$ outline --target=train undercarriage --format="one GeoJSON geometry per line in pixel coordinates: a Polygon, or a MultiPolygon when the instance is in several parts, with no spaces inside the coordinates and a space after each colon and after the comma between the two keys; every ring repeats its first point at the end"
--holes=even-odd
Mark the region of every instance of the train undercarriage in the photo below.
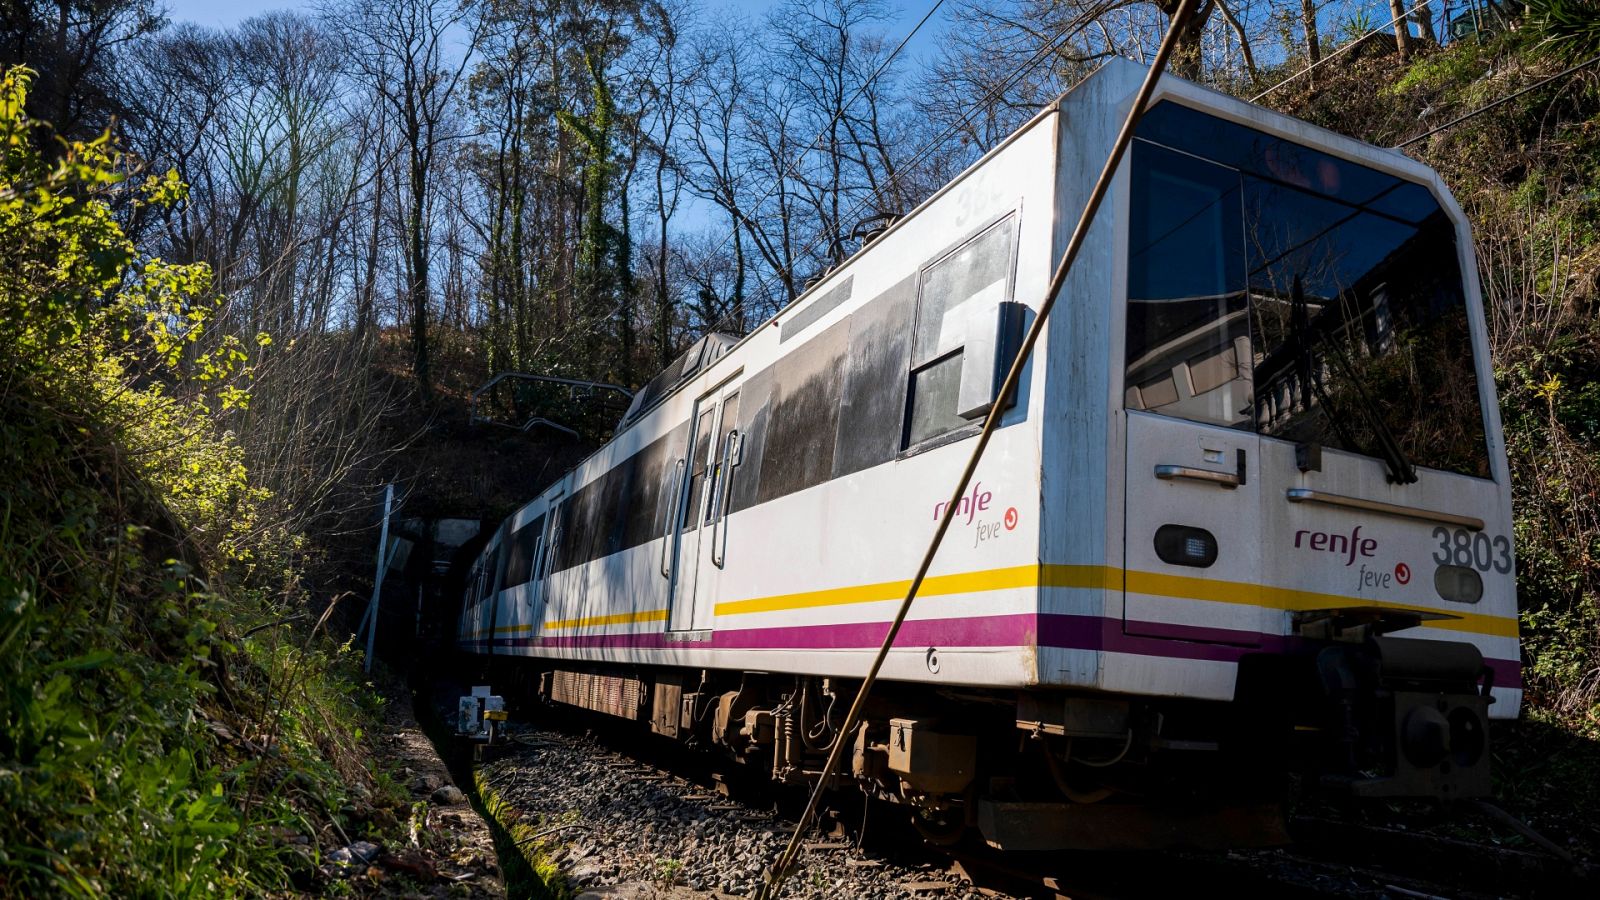
{"type": "Polygon", "coordinates": [[[1363,797],[1465,798],[1488,794],[1487,671],[1469,645],[1378,637],[1361,644],[1331,643],[1298,655],[1262,655],[1243,658],[1233,703],[1042,690],[1015,691],[880,682],[868,698],[860,724],[845,735],[840,728],[860,683],[844,679],[772,673],[632,667],[590,667],[559,660],[495,658],[488,676],[514,701],[572,706],[636,723],[638,731],[730,758],[780,785],[814,786],[836,741],[848,742],[830,788],[903,807],[926,841],[944,846],[976,836],[991,847],[1011,851],[1250,847],[1286,843],[1284,810],[1291,788],[1363,797]]]}

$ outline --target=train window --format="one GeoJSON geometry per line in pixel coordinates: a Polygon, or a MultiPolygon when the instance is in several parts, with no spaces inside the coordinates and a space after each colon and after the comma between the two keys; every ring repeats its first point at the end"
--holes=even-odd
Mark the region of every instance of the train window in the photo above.
{"type": "Polygon", "coordinates": [[[553,535],[553,526],[547,519],[537,541],[532,570],[532,580],[536,582],[543,581],[548,573],[548,568],[551,555],[551,542],[553,535]]]}
{"type": "Polygon", "coordinates": [[[684,499],[688,513],[681,518],[683,532],[694,531],[699,525],[700,506],[706,478],[712,433],[714,407],[701,409],[695,431],[695,441],[690,469],[690,478],[688,492],[684,499]]]}
{"type": "Polygon", "coordinates": [[[913,331],[910,382],[904,447],[914,446],[970,424],[957,414],[961,367],[960,350],[966,342],[966,327],[975,310],[991,307],[1009,298],[1015,227],[1015,216],[1007,216],[924,270],[913,331]]]}
{"type": "Polygon", "coordinates": [[[681,441],[685,429],[680,427],[657,439],[633,456],[636,461],[631,482],[627,488],[623,549],[634,547],[659,537],[664,529],[659,520],[662,515],[662,493],[668,474],[666,468],[668,447],[681,441]]]}
{"type": "Polygon", "coordinates": [[[910,389],[910,415],[907,427],[906,446],[914,446],[967,424],[967,420],[956,414],[956,396],[959,390],[963,354],[958,350],[949,355],[913,372],[910,389]]]}
{"type": "Polygon", "coordinates": [[[715,441],[709,446],[716,455],[708,465],[710,473],[708,496],[702,515],[703,522],[710,523],[718,513],[724,489],[722,481],[730,474],[724,471],[724,459],[726,455],[729,438],[737,421],[739,402],[739,394],[735,392],[723,398],[719,423],[715,441]]]}
{"type": "Polygon", "coordinates": [[[1170,101],[1158,103],[1140,120],[1136,136],[1152,144],[1176,149],[1237,171],[1255,174],[1278,182],[1295,185],[1347,203],[1364,204],[1394,187],[1396,180],[1393,176],[1287,141],[1170,101]]]}
{"type": "Polygon", "coordinates": [[[558,549],[560,561],[558,568],[568,568],[588,561],[589,529],[595,486],[592,482],[572,492],[568,499],[563,518],[564,529],[558,549]]]}
{"type": "Polygon", "coordinates": [[[748,508],[756,503],[760,487],[760,477],[764,456],[772,396],[772,369],[764,369],[747,379],[741,386],[741,423],[739,427],[742,436],[741,465],[735,470],[733,483],[730,487],[729,512],[735,512],[748,508]]]}
{"type": "Polygon", "coordinates": [[[600,479],[601,487],[595,512],[595,524],[590,551],[590,559],[600,558],[618,552],[623,548],[629,492],[638,464],[638,456],[632,456],[616,467],[610,470],[600,479]]]}
{"type": "Polygon", "coordinates": [[[569,505],[572,499],[570,495],[558,502],[551,515],[551,525],[548,539],[550,560],[546,565],[545,576],[569,567],[572,563],[567,560],[567,525],[569,505]]]}
{"type": "Polygon", "coordinates": [[[1232,170],[1141,142],[1135,145],[1131,191],[1126,358],[1129,407],[1229,427],[1250,427],[1251,374],[1239,174],[1232,170]]]}
{"type": "Polygon", "coordinates": [[[480,586],[479,600],[486,598],[495,591],[495,574],[498,570],[501,553],[500,547],[496,546],[492,552],[486,565],[481,569],[479,582],[480,586]]]}
{"type": "Polygon", "coordinates": [[[557,510],[556,518],[564,527],[558,536],[554,526],[547,544],[555,550],[549,569],[558,571],[638,546],[660,536],[660,496],[665,485],[667,448],[681,445],[685,428],[679,426],[572,493],[557,510]]]}
{"type": "Polygon", "coordinates": [[[1376,456],[1386,430],[1412,464],[1487,478],[1487,444],[1479,403],[1472,345],[1452,223],[1436,203],[1432,214],[1418,222],[1406,222],[1285,185],[1247,177],[1245,203],[1254,327],[1262,353],[1257,394],[1259,430],[1264,434],[1376,456]]]}
{"type": "Polygon", "coordinates": [[[1259,431],[1265,435],[1375,456],[1391,441],[1412,464],[1487,478],[1489,466],[1466,297],[1453,222],[1424,186],[1165,101],[1143,118],[1133,150],[1129,233],[1126,406],[1259,431]]]}
{"type": "Polygon", "coordinates": [[[837,478],[892,460],[903,444],[902,410],[906,408],[908,383],[904,376],[909,369],[910,337],[906,324],[912,319],[916,280],[913,274],[862,306],[851,315],[849,343],[832,477],[837,478]]]}
{"type": "Polygon", "coordinates": [[[545,518],[542,514],[512,533],[502,579],[503,590],[527,583],[534,578],[533,566],[545,518]]]}

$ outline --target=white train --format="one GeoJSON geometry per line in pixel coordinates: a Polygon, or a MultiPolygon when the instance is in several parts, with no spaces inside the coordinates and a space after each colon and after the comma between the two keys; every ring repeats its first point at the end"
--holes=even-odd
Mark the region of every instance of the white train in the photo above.
{"type": "Polygon", "coordinates": [[[1367,796],[1468,796],[1488,791],[1487,719],[1517,716],[1520,678],[1510,490],[1468,223],[1437,175],[1418,162],[1168,76],[1161,83],[1028,368],[894,649],[861,731],[839,736],[836,723],[874,654],[1145,70],[1116,60],[1039,115],[746,338],[710,335],[641,391],[614,439],[502,524],[474,566],[457,640],[545,698],[639,720],[665,736],[711,744],[795,782],[813,776],[832,740],[855,742],[850,779],[870,795],[908,803],[927,834],[946,838],[974,825],[993,846],[1024,848],[1250,843],[1276,838],[1280,773],[1299,768],[1320,784],[1367,796]]]}

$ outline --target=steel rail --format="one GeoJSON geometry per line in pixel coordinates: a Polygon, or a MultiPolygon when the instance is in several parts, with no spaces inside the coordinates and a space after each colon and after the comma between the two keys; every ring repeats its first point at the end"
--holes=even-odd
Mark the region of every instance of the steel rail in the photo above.
{"type": "Polygon", "coordinates": [[[758,900],[775,900],[800,851],[801,840],[819,809],[821,798],[841,760],[848,738],[859,722],[864,705],[949,528],[993,434],[1019,384],[1022,373],[1114,177],[1158,81],[1176,47],[1177,37],[1193,16],[1197,0],[1183,0],[1132,103],[1049,284],[1037,314],[1014,359],[997,398],[989,410],[978,438],[907,592],[846,715],[819,778],[785,848],[757,892],[758,900]]]}

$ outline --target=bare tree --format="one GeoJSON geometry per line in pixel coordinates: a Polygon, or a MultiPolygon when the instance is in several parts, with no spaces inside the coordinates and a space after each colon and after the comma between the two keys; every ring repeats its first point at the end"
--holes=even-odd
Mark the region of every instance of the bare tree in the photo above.
{"type": "Polygon", "coordinates": [[[1217,0],[1217,7],[1238,42],[1243,61],[1251,82],[1258,80],[1258,72],[1252,50],[1251,39],[1240,19],[1236,16],[1225,0],[1217,0]]]}
{"type": "Polygon", "coordinates": [[[685,186],[684,167],[676,155],[679,133],[690,113],[685,100],[701,74],[687,54],[682,32],[692,23],[690,6],[683,0],[671,0],[645,11],[654,21],[649,31],[648,61],[641,79],[641,99],[648,114],[637,130],[639,142],[650,155],[650,207],[655,213],[654,247],[648,261],[652,298],[652,337],[654,362],[662,368],[669,364],[678,351],[675,324],[678,318],[669,269],[670,234],[672,221],[682,201],[685,186]]]}
{"type": "Polygon", "coordinates": [[[430,224],[434,210],[435,166],[446,144],[458,136],[452,132],[450,118],[478,33],[465,3],[460,0],[346,0],[324,11],[330,22],[350,35],[350,61],[357,76],[388,110],[402,155],[405,230],[404,285],[410,320],[414,375],[424,397],[432,393],[432,372],[430,368],[431,246],[430,224]],[[463,36],[458,30],[465,30],[465,48],[459,51],[454,42],[463,36]]]}
{"type": "MultiPolygon", "coordinates": [[[[99,0],[93,3],[70,0],[9,0],[0,6],[0,67],[26,65],[38,74],[28,98],[28,115],[51,124],[57,133],[84,139],[110,126],[115,118],[125,118],[135,108],[128,106],[120,78],[123,58],[128,50],[157,32],[165,23],[154,0],[99,0]]],[[[54,152],[55,143],[50,142],[47,152],[54,152]]]]}
{"type": "Polygon", "coordinates": [[[733,272],[727,297],[716,300],[737,328],[743,327],[747,266],[743,241],[746,219],[744,207],[746,185],[752,181],[739,161],[742,118],[749,85],[750,28],[747,23],[733,20],[706,34],[696,51],[695,67],[705,75],[696,83],[689,104],[691,118],[686,132],[684,153],[693,167],[692,191],[720,208],[728,219],[726,242],[732,245],[733,272]]]}

